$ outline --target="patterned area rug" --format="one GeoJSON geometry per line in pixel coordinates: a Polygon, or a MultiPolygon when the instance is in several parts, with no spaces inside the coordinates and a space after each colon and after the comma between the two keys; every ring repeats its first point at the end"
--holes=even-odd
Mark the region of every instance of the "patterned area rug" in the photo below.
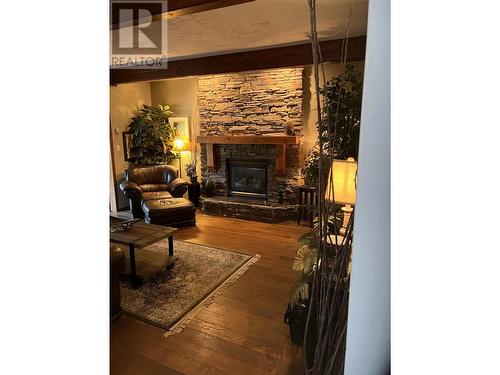
{"type": "MultiPolygon", "coordinates": [[[[135,290],[126,282],[121,282],[122,306],[125,313],[168,330],[167,335],[181,331],[191,318],[202,308],[206,307],[221,290],[231,284],[259,259],[258,255],[253,256],[181,241],[174,241],[174,253],[179,258],[175,263],[173,268],[168,270],[165,274],[162,273],[135,290]]],[[[166,254],[168,246],[165,240],[149,246],[146,250],[166,254]]]]}

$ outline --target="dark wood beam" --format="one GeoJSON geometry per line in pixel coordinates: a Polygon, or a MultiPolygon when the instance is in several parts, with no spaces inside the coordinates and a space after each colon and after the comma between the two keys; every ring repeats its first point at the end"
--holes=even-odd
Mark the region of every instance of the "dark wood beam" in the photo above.
{"type": "Polygon", "coordinates": [[[255,1],[255,0],[188,0],[168,0],[168,8],[167,17],[176,17],[212,10],[226,7],[245,3],[255,1]]]}
{"type": "MultiPolygon", "coordinates": [[[[266,69],[308,65],[312,64],[312,51],[310,42],[304,44],[256,50],[251,51],[179,60],[169,61],[166,69],[110,69],[110,81],[112,85],[123,83],[158,80],[181,77],[216,74],[266,69]]],[[[340,62],[341,57],[342,39],[321,42],[321,51],[324,62],[340,62]]],[[[347,61],[364,61],[365,54],[366,36],[349,38],[347,61]]]]}
{"type": "MultiPolygon", "coordinates": [[[[152,13],[153,18],[153,22],[159,20],[163,17],[170,18],[188,15],[221,8],[232,6],[254,1],[256,0],[168,0],[162,9],[166,12],[157,11],[152,13]]],[[[141,23],[141,19],[136,18],[130,19],[121,19],[122,24],[121,26],[130,26],[133,24],[137,24],[141,23]]],[[[137,0],[128,4],[128,8],[135,8],[140,9],[142,1],[147,2],[147,0],[137,0]]],[[[119,28],[120,24],[116,23],[111,23],[111,29],[115,30],[119,28]]]]}

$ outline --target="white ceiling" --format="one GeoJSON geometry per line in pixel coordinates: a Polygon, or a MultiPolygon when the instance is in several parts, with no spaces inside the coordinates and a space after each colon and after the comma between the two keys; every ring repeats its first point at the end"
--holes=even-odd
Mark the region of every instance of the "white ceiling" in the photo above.
{"type": "MultiPolygon", "coordinates": [[[[167,23],[168,35],[168,58],[182,58],[209,55],[281,45],[294,44],[307,42],[310,28],[308,0],[257,0],[256,1],[219,9],[169,19],[167,23]]],[[[320,39],[338,39],[344,37],[350,4],[352,6],[352,13],[349,36],[355,36],[366,35],[366,26],[368,1],[338,0],[317,0],[317,27],[320,39]]]]}

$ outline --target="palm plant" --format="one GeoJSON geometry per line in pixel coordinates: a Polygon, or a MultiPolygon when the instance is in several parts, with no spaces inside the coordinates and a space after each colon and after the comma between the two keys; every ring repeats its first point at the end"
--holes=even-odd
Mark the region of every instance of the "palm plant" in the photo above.
{"type": "MultiPolygon", "coordinates": [[[[292,287],[290,304],[293,308],[300,300],[308,300],[310,297],[310,288],[316,268],[317,254],[316,244],[317,246],[318,217],[313,220],[314,230],[303,235],[299,239],[297,243],[297,249],[292,269],[300,273],[300,275],[292,287]]],[[[329,233],[338,233],[342,225],[343,213],[339,208],[334,214],[329,215],[327,223],[329,228],[329,233]]]]}
{"type": "Polygon", "coordinates": [[[314,276],[315,264],[317,257],[316,243],[317,239],[315,230],[301,236],[298,241],[297,250],[295,258],[292,267],[293,270],[300,273],[299,277],[292,287],[290,304],[293,308],[300,300],[309,300],[310,286],[314,276]]]}

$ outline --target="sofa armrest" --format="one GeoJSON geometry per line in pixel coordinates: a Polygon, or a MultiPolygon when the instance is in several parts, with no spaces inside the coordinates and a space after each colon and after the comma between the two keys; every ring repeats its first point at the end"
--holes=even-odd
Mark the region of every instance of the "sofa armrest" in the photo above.
{"type": "Polygon", "coordinates": [[[120,188],[125,195],[130,199],[138,198],[141,199],[142,195],[142,189],[136,183],[129,181],[124,181],[120,183],[120,188]]]}
{"type": "Polygon", "coordinates": [[[124,252],[120,247],[116,246],[111,246],[110,249],[110,313],[111,319],[118,317],[121,313],[122,310],[121,305],[120,278],[121,274],[125,271],[125,256],[124,252]]]}
{"type": "Polygon", "coordinates": [[[189,185],[189,183],[181,178],[176,178],[168,185],[168,189],[170,193],[171,193],[173,197],[182,197],[187,190],[189,185]]]}

